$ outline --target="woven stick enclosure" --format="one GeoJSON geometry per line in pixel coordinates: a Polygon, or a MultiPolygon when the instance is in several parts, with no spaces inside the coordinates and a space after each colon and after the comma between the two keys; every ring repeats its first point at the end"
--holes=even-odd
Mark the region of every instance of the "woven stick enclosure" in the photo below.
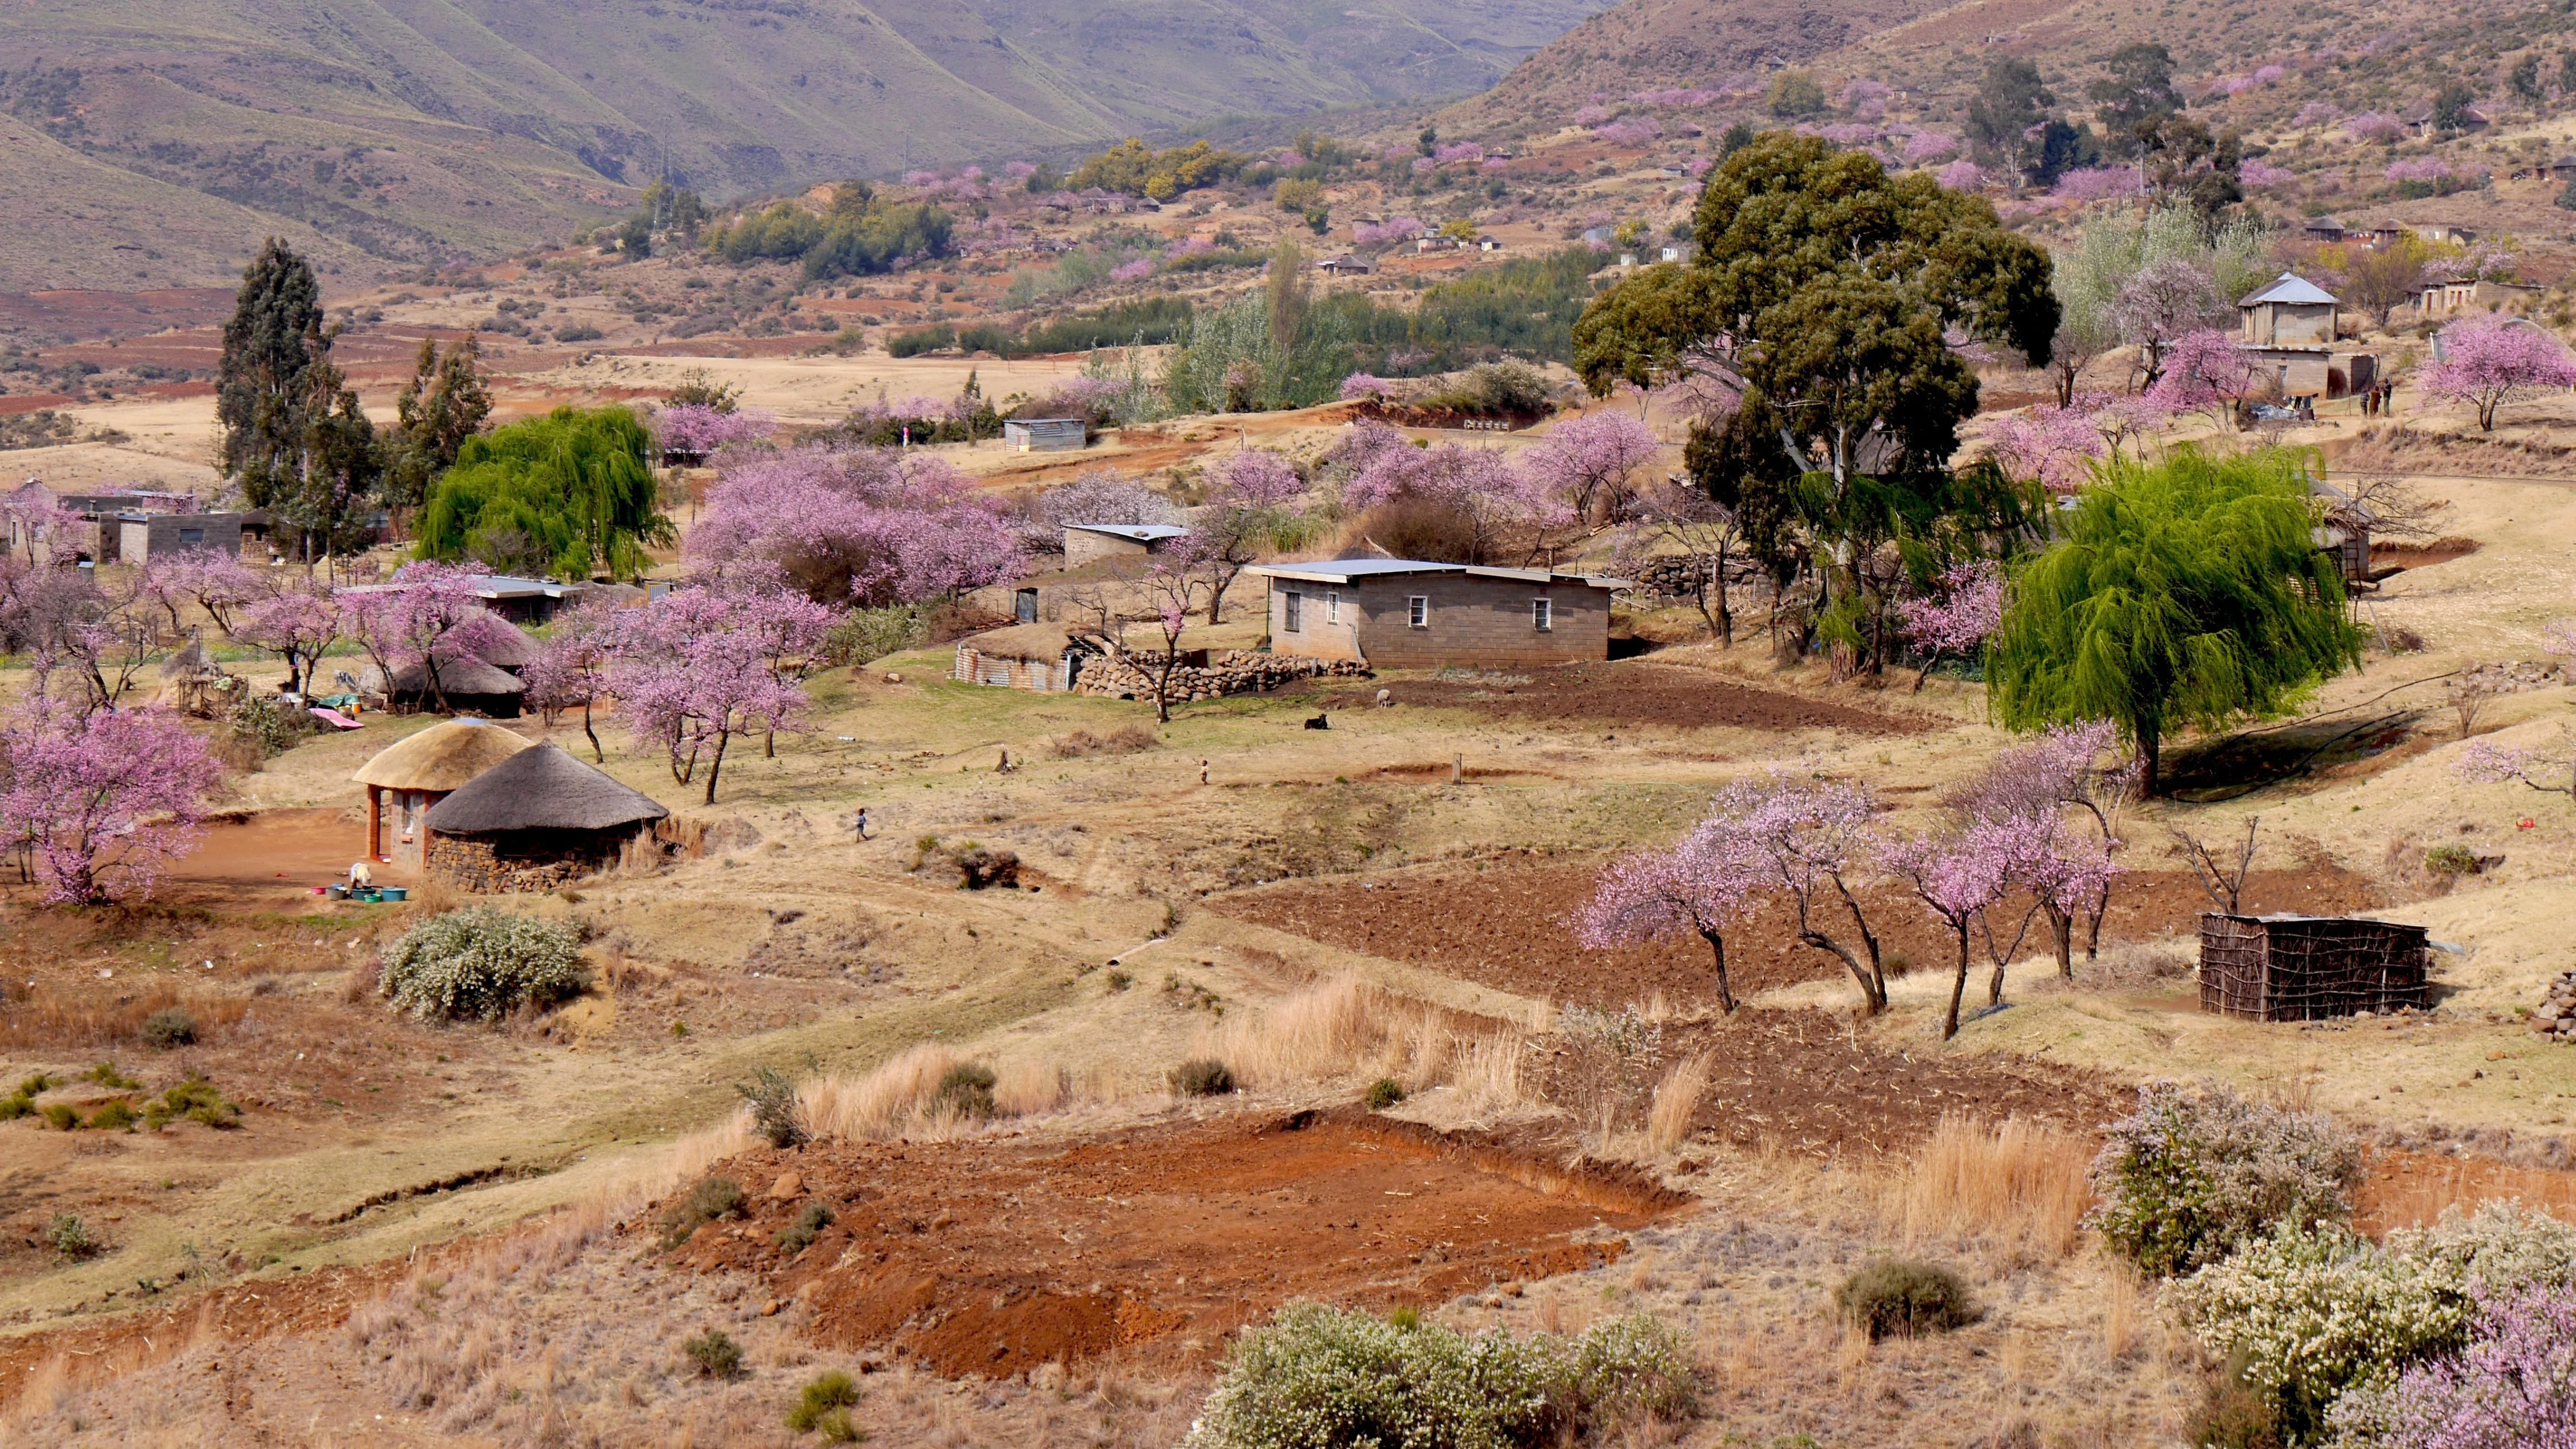
{"type": "Polygon", "coordinates": [[[2427,965],[2427,928],[2358,918],[2229,915],[2212,912],[2201,916],[2200,982],[2203,1011],[2258,1021],[2301,1021],[2430,1005],[2427,965]]]}

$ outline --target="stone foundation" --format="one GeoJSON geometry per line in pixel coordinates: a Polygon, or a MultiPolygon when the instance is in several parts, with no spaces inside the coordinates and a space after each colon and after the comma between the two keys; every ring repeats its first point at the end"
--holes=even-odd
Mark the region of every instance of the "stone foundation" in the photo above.
{"type": "Polygon", "coordinates": [[[473,894],[548,893],[607,868],[618,860],[625,838],[625,833],[589,833],[523,847],[514,842],[506,851],[492,839],[429,833],[427,870],[473,894]]]}
{"type": "MultiPolygon", "coordinates": [[[[1370,671],[1365,663],[1349,660],[1329,660],[1286,654],[1232,651],[1212,657],[1205,667],[1184,665],[1173,670],[1170,699],[1174,704],[1236,694],[1266,691],[1287,683],[1318,677],[1367,677],[1370,671]]],[[[1160,666],[1158,658],[1144,652],[1091,660],[1076,676],[1074,688],[1079,693],[1117,697],[1152,698],[1160,666]]]]}

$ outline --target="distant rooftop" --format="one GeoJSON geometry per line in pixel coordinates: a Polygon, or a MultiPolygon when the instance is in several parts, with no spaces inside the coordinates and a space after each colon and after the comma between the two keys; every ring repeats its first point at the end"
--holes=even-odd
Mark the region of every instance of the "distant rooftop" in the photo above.
{"type": "Polygon", "coordinates": [[[1248,569],[1249,573],[1304,581],[1346,583],[1359,579],[1440,573],[1538,583],[1565,582],[1605,588],[1625,588],[1630,581],[1608,577],[1544,569],[1514,569],[1428,561],[1365,557],[1335,560],[1264,565],[1248,569]]]}
{"type": "Polygon", "coordinates": [[[1169,539],[1187,535],[1190,530],[1183,526],[1164,524],[1121,523],[1068,523],[1064,527],[1149,542],[1169,539]]]}
{"type": "Polygon", "coordinates": [[[2245,299],[2239,306],[2250,306],[2267,303],[2336,305],[2338,299],[2305,279],[2289,272],[2285,272],[2263,291],[2245,299]]]}

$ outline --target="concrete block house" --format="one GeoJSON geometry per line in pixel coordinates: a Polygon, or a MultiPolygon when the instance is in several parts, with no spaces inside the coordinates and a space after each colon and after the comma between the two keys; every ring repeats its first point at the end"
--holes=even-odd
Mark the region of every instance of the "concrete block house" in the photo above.
{"type": "Polygon", "coordinates": [[[2375,354],[2339,347],[2340,305],[2336,297],[2297,275],[2285,272],[2272,283],[2239,303],[2241,332],[2237,346],[2258,379],[2268,376],[2283,396],[2343,397],[2368,390],[2378,383],[2375,354]]]}
{"type": "Polygon", "coordinates": [[[1272,652],[1363,663],[1373,668],[1425,668],[1443,666],[1540,666],[1607,659],[1612,593],[1627,584],[1623,580],[1542,569],[1511,569],[1398,559],[1356,558],[1331,561],[1269,565],[1245,570],[1267,582],[1269,633],[1272,652]]]}

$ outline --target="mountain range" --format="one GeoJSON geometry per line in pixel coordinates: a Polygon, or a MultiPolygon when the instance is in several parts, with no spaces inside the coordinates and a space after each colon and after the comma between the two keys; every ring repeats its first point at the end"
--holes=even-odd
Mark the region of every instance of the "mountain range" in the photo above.
{"type": "Polygon", "coordinates": [[[221,278],[270,230],[309,246],[327,266],[436,261],[521,247],[629,205],[635,185],[668,172],[721,199],[843,176],[1072,149],[1224,115],[1285,114],[1475,93],[1597,8],[1601,0],[880,0],[60,0],[21,0],[0,11],[0,128],[12,157],[0,196],[26,224],[0,241],[0,288],[168,286],[221,278]]]}

